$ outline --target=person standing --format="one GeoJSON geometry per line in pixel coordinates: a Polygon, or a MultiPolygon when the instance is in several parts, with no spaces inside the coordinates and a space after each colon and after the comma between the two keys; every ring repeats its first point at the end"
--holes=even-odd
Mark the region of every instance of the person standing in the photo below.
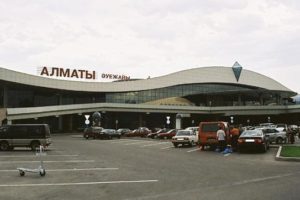
{"type": "Polygon", "coordinates": [[[222,126],[219,126],[219,130],[217,131],[217,135],[218,145],[221,152],[224,151],[224,150],[226,146],[226,136],[224,130],[223,131],[222,126]]]}
{"type": "Polygon", "coordinates": [[[235,126],[230,126],[230,130],[231,142],[231,146],[234,152],[235,151],[237,150],[238,139],[240,134],[239,129],[234,127],[235,126]]]}

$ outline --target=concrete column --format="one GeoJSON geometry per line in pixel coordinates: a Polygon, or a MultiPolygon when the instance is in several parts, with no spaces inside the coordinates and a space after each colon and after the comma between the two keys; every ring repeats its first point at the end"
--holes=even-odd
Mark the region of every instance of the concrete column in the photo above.
{"type": "Polygon", "coordinates": [[[59,131],[62,131],[63,129],[63,121],[62,116],[58,116],[58,127],[59,131]]]}
{"type": "Polygon", "coordinates": [[[179,114],[177,114],[176,117],[176,129],[181,129],[182,123],[181,118],[182,120],[182,116],[179,114]]]}
{"type": "Polygon", "coordinates": [[[72,131],[73,129],[73,116],[71,116],[73,115],[69,116],[68,124],[68,126],[69,124],[68,131],[72,131]]]}

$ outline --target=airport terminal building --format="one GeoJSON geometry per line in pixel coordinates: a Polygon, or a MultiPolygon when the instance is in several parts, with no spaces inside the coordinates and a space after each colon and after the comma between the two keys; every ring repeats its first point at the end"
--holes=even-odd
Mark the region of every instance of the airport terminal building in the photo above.
{"type": "Polygon", "coordinates": [[[174,73],[159,77],[136,80],[129,80],[110,82],[92,82],[61,80],[40,76],[36,76],[0,68],[0,123],[4,124],[25,123],[48,123],[54,132],[59,131],[69,132],[85,126],[85,115],[90,115],[95,112],[100,112],[102,117],[101,122],[105,128],[115,128],[124,127],[133,129],[143,125],[150,128],[171,126],[175,127],[176,117],[182,117],[182,127],[195,126],[201,121],[220,120],[231,121],[235,124],[244,124],[251,125],[264,122],[300,124],[300,105],[292,104],[290,99],[297,94],[273,79],[258,73],[244,69],[236,62],[233,67],[218,66],[195,68],[174,73]],[[170,123],[166,123],[166,117],[170,117],[170,123]]]}

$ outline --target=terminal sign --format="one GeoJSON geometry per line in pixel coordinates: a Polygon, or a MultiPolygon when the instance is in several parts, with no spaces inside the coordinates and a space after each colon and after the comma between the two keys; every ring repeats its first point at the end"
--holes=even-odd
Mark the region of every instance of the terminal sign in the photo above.
{"type": "MultiPolygon", "coordinates": [[[[41,68],[38,68],[39,75],[43,76],[58,77],[68,78],[87,79],[96,80],[97,78],[97,73],[96,71],[92,71],[81,69],[71,69],[67,68],[67,69],[56,67],[47,67],[45,66],[41,68]]],[[[130,78],[130,76],[115,74],[106,73],[102,73],[100,78],[107,79],[127,80],[131,79],[130,78]]]]}

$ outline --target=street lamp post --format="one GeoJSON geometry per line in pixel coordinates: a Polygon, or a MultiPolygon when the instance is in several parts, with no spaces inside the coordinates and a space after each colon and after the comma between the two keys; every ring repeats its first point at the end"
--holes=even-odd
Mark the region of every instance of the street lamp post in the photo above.
{"type": "Polygon", "coordinates": [[[167,116],[166,119],[167,119],[166,124],[167,122],[167,128],[169,128],[170,120],[170,116],[167,116]]]}

